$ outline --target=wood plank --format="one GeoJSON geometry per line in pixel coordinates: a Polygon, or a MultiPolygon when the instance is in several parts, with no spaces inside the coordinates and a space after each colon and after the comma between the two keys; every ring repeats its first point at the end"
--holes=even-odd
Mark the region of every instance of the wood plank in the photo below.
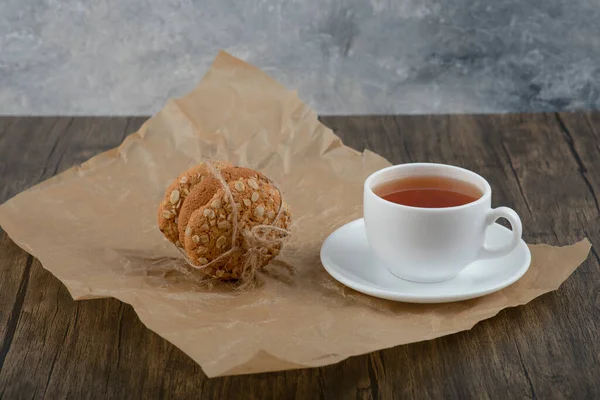
{"type": "MultiPolygon", "coordinates": [[[[234,377],[207,379],[198,366],[180,351],[144,327],[131,308],[113,299],[73,302],[64,287],[34,260],[28,268],[28,256],[3,236],[0,240],[0,342],[6,351],[0,362],[0,398],[38,397],[115,398],[133,397],[224,398],[376,398],[420,397],[447,398],[493,398],[499,393],[508,398],[588,398],[600,396],[598,361],[599,296],[597,259],[589,260],[557,292],[533,301],[530,305],[503,311],[496,318],[479,323],[470,331],[361,356],[322,368],[234,377]],[[7,346],[6,332],[13,332],[7,346]]],[[[598,187],[596,154],[599,113],[591,113],[585,123],[575,115],[440,116],[374,117],[322,117],[352,148],[375,150],[394,163],[424,161],[452,163],[476,170],[491,181],[495,205],[510,205],[522,216],[527,240],[565,244],[589,234],[596,243],[598,211],[592,190],[598,187]]],[[[0,199],[4,199],[33,184],[120,143],[125,132],[134,132],[145,119],[93,118],[60,119],[0,118],[0,154],[44,137],[43,144],[28,150],[22,161],[17,154],[10,163],[0,160],[0,178],[10,183],[0,199]]]]}
{"type": "MultiPolygon", "coordinates": [[[[46,118],[36,121],[29,118],[18,118],[1,118],[0,145],[1,152],[0,161],[0,180],[3,184],[0,188],[0,202],[1,202],[41,180],[52,175],[44,175],[42,171],[45,164],[45,160],[52,147],[52,142],[57,140],[65,125],[65,121],[58,118],[46,118]]],[[[29,289],[29,284],[32,266],[33,258],[18,248],[0,228],[0,324],[4,329],[0,330],[0,372],[11,368],[7,365],[7,360],[23,317],[23,310],[26,306],[26,294],[29,289]]],[[[0,397],[4,394],[8,394],[7,390],[8,386],[0,384],[0,397]]]]}
{"type": "Polygon", "coordinates": [[[6,200],[21,191],[53,175],[53,171],[45,171],[45,162],[52,150],[54,144],[59,138],[69,122],[70,118],[45,118],[37,120],[29,118],[1,118],[7,121],[1,125],[5,128],[0,134],[0,147],[2,154],[0,158],[0,175],[3,179],[0,188],[0,203],[6,200]]]}
{"type": "Polygon", "coordinates": [[[24,252],[10,240],[5,233],[0,232],[0,371],[2,370],[8,352],[12,343],[22,309],[28,284],[31,265],[33,261],[33,257],[24,252]]]}
{"type": "MultiPolygon", "coordinates": [[[[17,270],[19,258],[10,255],[1,258],[10,267],[0,270],[0,282],[12,282],[18,275],[22,282],[15,287],[20,287],[21,311],[10,341],[4,339],[2,343],[5,350],[0,371],[0,387],[5,388],[3,393],[8,398],[14,398],[23,393],[30,393],[38,397],[48,396],[54,398],[68,392],[84,394],[106,383],[105,371],[112,363],[99,364],[98,354],[109,351],[104,347],[113,344],[118,328],[113,322],[122,310],[123,305],[115,300],[103,300],[96,302],[73,302],[65,288],[35,261],[22,271],[17,270]],[[65,380],[63,376],[73,376],[82,383],[74,387],[74,381],[65,380]],[[90,346],[89,336],[102,337],[102,341],[92,341],[96,346],[90,346]],[[81,368],[86,368],[88,374],[82,375],[81,368]],[[84,358],[84,363],[72,362],[84,358]]],[[[7,157],[2,157],[1,176],[6,177],[8,190],[2,193],[7,198],[28,187],[90,157],[92,152],[99,152],[118,145],[126,134],[136,130],[143,120],[122,118],[109,119],[101,118],[72,119],[68,118],[22,118],[6,124],[12,131],[1,135],[4,149],[8,149],[7,157]],[[94,138],[99,145],[89,148],[88,144],[95,145],[94,138]],[[17,152],[19,148],[26,151],[17,152]]],[[[8,241],[4,234],[0,254],[4,253],[8,241]]],[[[25,253],[17,251],[21,258],[25,253]]]]}
{"type": "MultiPolygon", "coordinates": [[[[525,368],[537,396],[541,398],[556,396],[559,392],[563,398],[588,398],[591,390],[598,393],[597,378],[600,374],[599,370],[590,366],[599,365],[600,351],[597,334],[600,323],[596,307],[588,301],[588,294],[600,290],[597,280],[591,278],[600,272],[598,260],[591,258],[568,279],[558,292],[534,301],[535,307],[523,307],[511,311],[509,318],[516,328],[513,333],[525,368]]],[[[513,167],[523,194],[532,212],[532,225],[537,232],[554,233],[556,240],[546,237],[546,241],[564,244],[576,241],[587,235],[596,244],[599,237],[590,233],[590,227],[595,225],[598,218],[598,211],[593,194],[589,190],[587,179],[580,174],[578,158],[573,154],[571,144],[562,129],[560,121],[554,113],[542,115],[511,116],[495,126],[498,132],[503,131],[501,143],[513,167]],[[531,141],[533,137],[538,138],[534,147],[531,141]]],[[[533,240],[542,238],[533,236],[533,240]]]]}

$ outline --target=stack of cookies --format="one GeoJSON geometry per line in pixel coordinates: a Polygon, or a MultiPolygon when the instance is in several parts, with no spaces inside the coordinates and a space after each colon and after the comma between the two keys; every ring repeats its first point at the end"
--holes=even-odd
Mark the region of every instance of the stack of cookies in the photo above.
{"type": "Polygon", "coordinates": [[[277,255],[288,232],[291,221],[287,205],[283,200],[280,192],[270,180],[260,173],[251,169],[234,166],[226,162],[212,161],[207,163],[202,163],[184,172],[168,187],[163,202],[159,205],[158,218],[159,227],[165,237],[187,255],[188,262],[209,276],[227,280],[235,280],[249,277],[265,266],[277,255]]]}

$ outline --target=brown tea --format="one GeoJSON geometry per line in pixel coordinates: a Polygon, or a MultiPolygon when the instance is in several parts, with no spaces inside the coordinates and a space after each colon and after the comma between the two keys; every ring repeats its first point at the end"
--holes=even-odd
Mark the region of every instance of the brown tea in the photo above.
{"type": "Polygon", "coordinates": [[[374,188],[374,193],[386,200],[395,203],[408,206],[426,208],[442,208],[459,206],[473,202],[480,198],[484,194],[476,186],[461,180],[439,176],[415,176],[411,177],[400,178],[382,183],[374,188]]]}

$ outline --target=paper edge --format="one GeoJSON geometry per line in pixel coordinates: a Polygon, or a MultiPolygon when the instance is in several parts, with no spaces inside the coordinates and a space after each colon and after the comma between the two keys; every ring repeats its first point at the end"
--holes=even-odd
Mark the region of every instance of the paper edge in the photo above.
{"type": "MultiPolygon", "coordinates": [[[[209,378],[215,377],[234,376],[302,369],[323,367],[336,364],[350,358],[369,354],[419,342],[427,341],[471,330],[478,324],[495,317],[501,312],[505,310],[525,305],[538,298],[555,292],[568,280],[573,273],[587,261],[590,252],[593,245],[587,236],[574,243],[558,246],[554,246],[544,243],[527,244],[528,247],[534,246],[560,250],[566,248],[588,247],[581,253],[581,260],[576,260],[573,267],[562,281],[548,290],[544,289],[539,289],[541,292],[528,299],[519,301],[518,303],[508,306],[502,306],[490,315],[484,318],[474,322],[467,327],[453,330],[439,335],[435,332],[430,336],[417,340],[395,345],[380,348],[367,353],[363,352],[358,352],[344,355],[339,357],[333,356],[325,363],[307,364],[299,364],[288,362],[284,360],[279,366],[253,372],[251,371],[243,372],[244,368],[251,369],[251,364],[255,361],[257,357],[265,357],[265,355],[278,362],[283,359],[262,349],[261,349],[242,364],[232,368],[209,375],[207,372],[209,378]]],[[[509,286],[501,290],[506,290],[509,286]]]]}
{"type": "MultiPolygon", "coordinates": [[[[562,281],[548,290],[544,289],[542,293],[537,294],[527,300],[520,301],[516,304],[499,308],[492,314],[475,322],[466,328],[453,330],[439,335],[435,332],[430,336],[417,340],[395,345],[383,347],[366,353],[361,351],[354,353],[342,355],[338,357],[333,356],[323,363],[323,358],[314,364],[304,364],[285,361],[276,355],[270,353],[264,349],[260,349],[243,363],[227,369],[222,370],[207,368],[163,335],[150,328],[136,310],[135,301],[125,300],[126,296],[105,296],[95,293],[94,288],[89,287],[87,293],[80,292],[64,283],[62,279],[55,274],[52,267],[46,267],[39,258],[40,265],[54,276],[67,290],[74,301],[78,301],[108,298],[113,298],[131,306],[140,322],[147,328],[171,344],[199,365],[203,372],[210,378],[216,377],[245,375],[310,368],[322,367],[339,363],[351,357],[369,354],[413,343],[431,340],[469,330],[479,323],[494,317],[503,310],[524,305],[541,296],[557,291],[582,264],[588,259],[593,243],[586,237],[576,243],[559,246],[554,246],[543,243],[528,244],[528,247],[534,246],[555,249],[573,248],[585,246],[580,258],[574,262],[574,266],[568,273],[562,281]],[[268,357],[272,360],[277,360],[278,365],[273,367],[264,367],[260,370],[254,370],[251,366],[257,357],[262,358],[268,357]]],[[[13,240],[9,233],[5,231],[7,235],[16,245],[29,254],[20,243],[13,240]]]]}
{"type": "MultiPolygon", "coordinates": [[[[0,226],[4,225],[2,221],[3,213],[3,209],[16,199],[24,194],[41,190],[59,184],[63,181],[71,177],[75,178],[80,171],[84,171],[92,167],[101,160],[113,161],[121,157],[122,151],[127,147],[134,144],[136,140],[144,140],[148,123],[158,114],[164,110],[169,102],[173,102],[179,107],[178,103],[197,91],[204,81],[208,77],[215,66],[221,65],[230,67],[234,66],[252,70],[260,74],[268,79],[304,104],[298,97],[295,90],[290,90],[279,82],[273,77],[259,68],[240,59],[221,49],[209,68],[199,82],[192,90],[179,97],[169,98],[165,103],[159,112],[151,116],[142,124],[138,130],[127,135],[121,143],[117,146],[94,155],[84,162],[75,164],[63,171],[28,188],[21,191],[3,202],[0,206],[0,226]]],[[[322,125],[330,137],[330,144],[338,140],[345,149],[351,153],[364,157],[375,157],[392,165],[386,158],[366,148],[362,151],[357,150],[347,145],[340,136],[335,133],[331,128],[324,124],[318,119],[318,115],[310,108],[311,113],[315,114],[315,118],[318,124],[322,125]]],[[[182,111],[185,117],[192,123],[193,121],[182,111]]]]}

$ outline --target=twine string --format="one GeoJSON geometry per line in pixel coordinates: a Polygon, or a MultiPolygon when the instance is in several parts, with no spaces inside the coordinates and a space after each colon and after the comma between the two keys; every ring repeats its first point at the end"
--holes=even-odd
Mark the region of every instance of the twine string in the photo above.
{"type": "Polygon", "coordinates": [[[232,231],[231,248],[206,264],[200,265],[194,264],[182,248],[177,247],[180,252],[189,266],[198,270],[208,268],[226,259],[229,260],[237,251],[246,249],[244,253],[245,258],[242,265],[241,281],[248,281],[252,279],[257,271],[261,266],[261,254],[264,249],[272,249],[284,244],[292,233],[286,229],[274,226],[281,217],[284,208],[283,197],[279,188],[271,181],[268,182],[279,192],[280,198],[280,203],[278,211],[274,219],[268,224],[262,224],[256,225],[250,229],[243,231],[241,237],[243,241],[242,245],[237,245],[239,225],[239,215],[237,206],[229,186],[218,169],[217,169],[209,159],[206,163],[210,172],[219,182],[232,207],[233,218],[232,219],[232,231]]]}

